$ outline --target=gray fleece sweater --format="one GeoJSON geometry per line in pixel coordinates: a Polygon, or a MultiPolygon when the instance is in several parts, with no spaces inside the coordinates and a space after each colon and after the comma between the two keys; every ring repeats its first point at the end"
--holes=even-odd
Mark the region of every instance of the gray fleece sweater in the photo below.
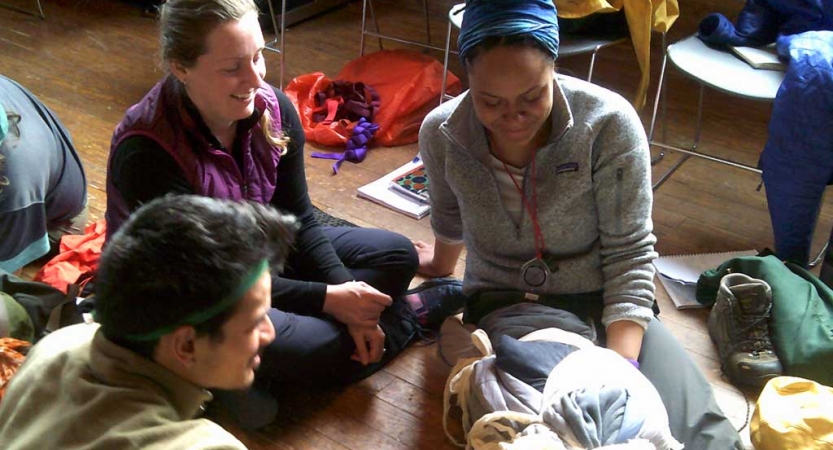
{"type": "MultiPolygon", "coordinates": [[[[645,327],[652,316],[655,238],[652,232],[652,192],[650,178],[650,155],[644,129],[633,107],[622,97],[601,87],[570,77],[557,75],[554,93],[551,138],[536,154],[537,213],[546,244],[546,252],[557,260],[557,268],[539,288],[529,288],[522,279],[520,267],[535,256],[533,229],[528,213],[523,215],[520,226],[516,226],[503,206],[495,177],[489,163],[490,153],[484,128],[477,118],[468,92],[432,111],[422,124],[419,139],[420,152],[430,179],[431,223],[437,239],[447,242],[464,242],[467,250],[464,292],[469,295],[486,290],[510,289],[545,294],[567,294],[603,291],[604,303],[602,322],[604,327],[617,320],[631,320],[645,327]]],[[[524,193],[530,199],[532,183],[529,165],[525,174],[524,193]]]]}

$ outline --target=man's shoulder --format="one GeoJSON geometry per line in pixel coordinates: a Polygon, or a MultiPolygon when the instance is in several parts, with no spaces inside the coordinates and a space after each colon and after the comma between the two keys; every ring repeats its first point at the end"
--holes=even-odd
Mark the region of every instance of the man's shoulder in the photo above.
{"type": "Polygon", "coordinates": [[[10,385],[14,387],[11,391],[15,392],[20,388],[22,394],[53,389],[53,386],[46,389],[40,383],[49,379],[51,383],[60,384],[70,378],[67,374],[81,372],[88,364],[90,359],[89,352],[90,346],[98,326],[86,324],[79,324],[54,331],[36,343],[28,353],[23,364],[12,379],[10,385]]]}
{"type": "Polygon", "coordinates": [[[15,437],[10,448],[48,448],[49,444],[45,446],[29,445],[35,443],[42,442],[45,430],[55,433],[55,422],[61,418],[74,418],[73,412],[65,410],[69,404],[64,395],[71,383],[77,383],[78,376],[89,364],[89,347],[98,326],[84,324],[71,326],[52,333],[39,341],[29,352],[24,363],[11,379],[0,407],[0,442],[15,437]]]}
{"type": "Polygon", "coordinates": [[[186,448],[198,450],[245,450],[247,447],[233,435],[219,425],[207,419],[197,418],[172,424],[176,431],[168,430],[162,433],[167,437],[150,446],[143,446],[143,448],[157,449],[161,450],[172,448],[186,448]]]}
{"type": "MultiPolygon", "coordinates": [[[[132,448],[146,450],[188,449],[197,450],[247,450],[246,446],[234,436],[219,425],[207,419],[199,418],[177,421],[167,421],[156,415],[157,422],[154,426],[151,416],[144,423],[150,425],[145,428],[139,428],[132,430],[122,429],[116,434],[121,434],[121,438],[114,438],[114,440],[103,439],[100,448],[132,448]]],[[[120,426],[124,427],[124,421],[120,426]]]]}
{"type": "Polygon", "coordinates": [[[57,421],[51,424],[37,420],[37,416],[30,417],[31,421],[16,424],[16,429],[0,429],[0,437],[10,444],[10,448],[24,450],[46,448],[57,448],[58,444],[67,449],[96,449],[157,450],[182,449],[205,450],[246,450],[246,446],[230,433],[218,425],[206,419],[193,419],[181,421],[172,421],[169,415],[159,416],[160,411],[152,407],[126,416],[116,411],[108,417],[87,417],[82,414],[67,418],[66,410],[59,416],[53,411],[46,412],[57,421]],[[51,429],[50,434],[45,438],[42,433],[47,429],[51,429]],[[82,422],[87,426],[78,428],[82,422]],[[71,440],[76,445],[68,445],[71,440]]]}
{"type": "Polygon", "coordinates": [[[82,323],[62,328],[51,333],[42,339],[34,346],[27,356],[27,360],[35,361],[54,358],[59,355],[73,352],[82,347],[88,347],[99,327],[98,324],[88,324],[82,323]]]}

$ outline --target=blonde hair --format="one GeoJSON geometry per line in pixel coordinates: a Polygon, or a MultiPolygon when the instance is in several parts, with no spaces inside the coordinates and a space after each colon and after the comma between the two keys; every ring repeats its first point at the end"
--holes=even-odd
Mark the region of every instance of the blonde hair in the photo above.
{"type": "Polygon", "coordinates": [[[268,109],[265,109],[259,123],[268,142],[273,146],[281,149],[280,154],[282,156],[286,154],[290,139],[285,132],[281,131],[278,136],[275,136],[272,130],[271,125],[273,119],[268,109]]]}
{"type": "MultiPolygon", "coordinates": [[[[176,62],[187,68],[193,67],[199,57],[207,51],[206,38],[216,26],[231,21],[240,20],[251,12],[258,13],[258,9],[253,0],[169,0],[162,5],[160,13],[160,59],[165,62],[176,62]]],[[[272,117],[268,110],[265,110],[260,120],[260,124],[265,137],[270,144],[281,149],[281,155],[285,154],[290,140],[288,136],[282,131],[276,136],[272,129],[272,117]]]]}

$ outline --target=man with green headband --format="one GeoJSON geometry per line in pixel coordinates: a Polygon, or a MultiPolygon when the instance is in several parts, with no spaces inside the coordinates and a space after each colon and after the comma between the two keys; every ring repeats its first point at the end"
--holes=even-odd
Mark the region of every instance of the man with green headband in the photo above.
{"type": "Polygon", "coordinates": [[[201,416],[212,395],[207,389],[240,390],[250,386],[260,362],[260,350],[275,338],[275,330],[267,315],[271,307],[271,271],[281,270],[297,227],[296,220],[262,204],[230,202],[199,196],[166,196],[148,203],[135,212],[104,249],[99,269],[94,316],[98,323],[70,326],[48,335],[33,348],[0,403],[0,441],[5,449],[108,449],[113,448],[170,449],[245,449],[244,445],[219,426],[201,416]]]}
{"type": "Polygon", "coordinates": [[[27,89],[16,82],[0,75],[0,269],[13,273],[29,263],[49,253],[50,249],[56,249],[61,236],[65,234],[82,234],[87,220],[85,172],[68,131],[54,113],[27,89]]]}

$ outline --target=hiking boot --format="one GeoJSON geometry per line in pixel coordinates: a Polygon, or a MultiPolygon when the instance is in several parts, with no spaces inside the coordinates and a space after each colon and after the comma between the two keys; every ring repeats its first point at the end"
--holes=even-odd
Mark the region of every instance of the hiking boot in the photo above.
{"type": "Polygon", "coordinates": [[[772,304],[770,286],[764,281],[740,273],[725,275],[721,280],[716,300],[708,318],[708,328],[710,339],[717,345],[722,370],[733,383],[752,387],[761,388],[768,380],[782,374],[782,366],[774,351],[769,336],[768,321],[772,304]]]}
{"type": "Polygon", "coordinates": [[[438,330],[445,318],[457,312],[465,306],[466,297],[462,292],[462,282],[455,278],[446,277],[427,280],[416,287],[406,292],[405,298],[417,315],[418,321],[423,328],[438,330]]]}

